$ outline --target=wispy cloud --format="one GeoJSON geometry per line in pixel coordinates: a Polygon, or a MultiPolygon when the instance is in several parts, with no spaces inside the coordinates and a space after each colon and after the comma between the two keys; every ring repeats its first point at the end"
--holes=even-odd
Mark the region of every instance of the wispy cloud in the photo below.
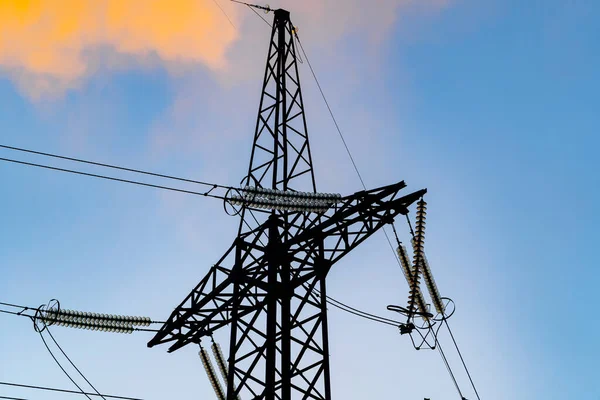
{"type": "MultiPolygon", "coordinates": [[[[180,71],[182,65],[202,65],[221,73],[220,81],[235,82],[255,74],[243,67],[254,47],[244,40],[232,51],[232,45],[239,37],[240,31],[231,25],[213,0],[179,0],[175,2],[167,0],[96,0],[92,1],[68,0],[16,0],[0,2],[0,70],[14,80],[23,93],[34,99],[60,96],[68,90],[77,88],[98,69],[161,63],[174,72],[180,71]]],[[[373,42],[381,42],[388,34],[402,8],[415,6],[436,9],[445,7],[449,0],[378,0],[366,3],[359,0],[303,1],[282,0],[272,6],[293,9],[294,19],[303,29],[302,34],[309,42],[329,45],[350,32],[358,32],[373,42]]],[[[250,38],[251,29],[258,29],[257,24],[244,24],[244,19],[253,16],[242,6],[222,0],[218,2],[235,26],[244,30],[244,35],[250,38]]]]}
{"type": "MultiPolygon", "coordinates": [[[[223,68],[226,63],[225,53],[228,47],[237,37],[237,31],[229,23],[223,23],[223,14],[211,0],[179,0],[175,2],[167,0],[96,0],[92,1],[68,0],[15,0],[0,2],[0,67],[13,79],[25,93],[35,99],[50,95],[62,94],[65,90],[76,87],[98,67],[99,58],[94,56],[95,51],[108,48],[114,53],[130,59],[158,58],[161,62],[174,64],[201,63],[213,69],[223,68]]],[[[238,9],[228,4],[223,4],[232,20],[237,20],[238,9]]]]}
{"type": "MultiPolygon", "coordinates": [[[[193,72],[173,81],[175,88],[175,100],[165,114],[159,117],[151,134],[153,150],[169,151],[175,148],[196,150],[206,140],[211,139],[206,135],[212,120],[227,121],[229,125],[236,125],[238,134],[231,133],[229,140],[251,131],[255,122],[255,107],[246,108],[248,103],[258,101],[259,91],[256,86],[263,76],[270,28],[242,6],[241,22],[238,26],[240,33],[238,40],[232,43],[225,55],[228,62],[221,68],[215,69],[209,80],[203,73],[193,72]],[[242,118],[247,125],[240,126],[242,118]]],[[[300,2],[292,0],[282,0],[270,6],[291,10],[292,23],[299,27],[300,37],[319,75],[334,82],[334,87],[325,87],[326,91],[353,95],[353,88],[362,84],[364,76],[377,72],[371,70],[382,61],[377,54],[373,57],[365,57],[360,54],[373,52],[384,43],[401,14],[423,9],[431,11],[441,9],[449,5],[449,0],[377,0],[367,3],[357,0],[307,0],[300,2]],[[350,37],[353,47],[347,47],[340,42],[350,37]]],[[[307,70],[302,72],[303,83],[311,82],[307,70]]],[[[272,20],[272,15],[264,15],[267,21],[272,20]]],[[[221,15],[222,23],[227,24],[226,19],[221,15]]],[[[369,117],[362,112],[364,119],[369,117]]]]}

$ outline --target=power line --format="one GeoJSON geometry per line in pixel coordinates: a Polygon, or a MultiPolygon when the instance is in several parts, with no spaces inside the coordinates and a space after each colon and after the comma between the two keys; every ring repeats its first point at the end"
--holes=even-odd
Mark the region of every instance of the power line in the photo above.
{"type": "Polygon", "coordinates": [[[464,398],[458,384],[453,372],[450,366],[444,353],[440,343],[439,342],[436,336],[436,344],[438,348],[438,350],[447,369],[449,373],[457,391],[462,399],[464,399],[464,398]]]}
{"type": "MultiPolygon", "coordinates": [[[[397,327],[402,324],[400,322],[392,320],[362,311],[347,305],[328,296],[326,296],[327,303],[341,310],[365,319],[372,320],[372,321],[397,327]]],[[[442,358],[442,360],[452,380],[457,391],[461,397],[461,399],[465,399],[463,396],[457,381],[451,367],[436,336],[436,346],[442,358]]],[[[479,400],[480,399],[475,388],[472,381],[471,382],[479,400]]],[[[312,289],[316,292],[320,295],[317,289],[312,289]]]]}
{"type": "MultiPolygon", "coordinates": [[[[36,317],[28,314],[24,314],[25,311],[30,310],[34,311],[38,309],[30,307],[17,305],[9,303],[1,302],[0,301],[0,305],[8,306],[22,309],[21,311],[17,312],[5,310],[0,309],[0,312],[2,313],[31,318],[36,317]]],[[[158,330],[152,329],[131,328],[135,331],[158,332],[158,330]]],[[[160,325],[167,323],[164,321],[160,321],[150,320],[149,323],[152,324],[162,324],[160,325]]],[[[57,343],[58,348],[59,347],[57,343]]]]}
{"type": "Polygon", "coordinates": [[[8,397],[4,396],[0,396],[0,399],[17,400],[29,400],[24,398],[8,397]]]}
{"type": "Polygon", "coordinates": [[[221,11],[227,19],[231,25],[234,29],[237,29],[228,15],[225,11],[221,6],[218,1],[219,0],[213,0],[213,1],[215,4],[221,11]]]}
{"type": "MultiPolygon", "coordinates": [[[[321,95],[332,119],[343,144],[359,179],[362,185],[363,189],[367,189],[365,183],[356,163],[343,134],[326,97],[311,63],[297,33],[295,33],[296,39],[304,56],[321,95]]],[[[399,266],[401,267],[400,261],[399,261],[389,236],[384,226],[383,232],[390,248],[399,266]]]]}
{"type": "Polygon", "coordinates": [[[16,312],[4,310],[0,310],[0,313],[4,313],[14,315],[20,316],[24,316],[23,314],[16,312]]]}
{"type": "Polygon", "coordinates": [[[352,311],[351,309],[347,309],[335,303],[331,302],[328,301],[329,304],[333,305],[333,306],[342,310],[360,317],[384,324],[385,324],[397,327],[401,324],[399,322],[395,323],[384,321],[386,320],[378,319],[381,317],[372,317],[368,315],[364,315],[358,312],[352,311]]]}
{"type": "MultiPolygon", "coordinates": [[[[309,59],[297,34],[296,33],[296,38],[313,77],[315,81],[339,135],[358,177],[364,189],[366,190],[366,186],[361,174],[353,157],[342,132],[331,108],[309,59]]],[[[439,351],[457,390],[462,398],[463,397],[457,382],[451,368],[436,337],[439,351]]],[[[345,309],[333,303],[328,300],[329,303],[343,310],[368,319],[376,320],[375,318],[382,318],[354,309],[356,312],[351,311],[351,307],[344,305],[350,309],[345,309]],[[363,313],[367,315],[358,314],[363,313]]],[[[383,231],[389,246],[398,264],[401,266],[400,261],[397,256],[389,236],[384,227],[383,231]]],[[[463,359],[461,355],[461,359],[478,398],[480,399],[463,359]]],[[[414,235],[410,221],[407,214],[407,220],[411,233],[414,235]]],[[[377,320],[379,322],[386,323],[392,325],[391,323],[377,320]]],[[[460,352],[453,338],[456,347],[460,356],[460,352]]],[[[446,320],[446,325],[449,327],[446,320]]]]}
{"type": "Polygon", "coordinates": [[[80,393],[85,395],[89,400],[91,400],[91,399],[83,390],[73,379],[69,374],[63,367],[54,355],[53,353],[46,342],[41,332],[38,332],[46,348],[56,363],[73,384],[79,389],[80,393]]]}
{"type": "Polygon", "coordinates": [[[69,362],[75,369],[80,375],[90,386],[97,394],[105,400],[106,400],[87,378],[73,362],[58,343],[55,339],[51,332],[49,328],[47,326],[47,330],[48,334],[57,347],[69,362]]]}
{"type": "MultiPolygon", "coordinates": [[[[41,168],[57,171],[70,173],[85,176],[114,181],[131,184],[148,187],[156,188],[171,191],[219,199],[224,200],[224,196],[212,195],[210,194],[210,190],[204,193],[174,188],[165,186],[146,183],[118,178],[108,176],[89,173],[80,171],[61,168],[40,164],[26,162],[12,159],[0,158],[0,161],[10,162],[13,163],[41,168]]],[[[216,185],[212,188],[219,187],[219,185],[216,185]]]]}
{"type": "Polygon", "coordinates": [[[296,38],[302,52],[303,53],[313,77],[316,83],[322,97],[324,101],[335,126],[349,157],[356,172],[364,189],[366,190],[366,186],[364,181],[360,173],[356,163],[352,155],[340,128],[322,88],[314,70],[305,51],[301,42],[297,34],[296,33],[296,38]]]}
{"type": "Polygon", "coordinates": [[[0,306],[1,305],[17,308],[28,309],[28,307],[17,305],[9,303],[0,302],[0,306]]]}
{"type": "Polygon", "coordinates": [[[225,189],[229,189],[230,187],[207,182],[178,177],[135,169],[109,164],[76,158],[50,153],[0,144],[0,148],[38,155],[86,164],[91,165],[104,167],[123,171],[130,172],[168,179],[191,183],[213,187],[216,187],[225,189]]]}
{"type": "MultiPolygon", "coordinates": [[[[326,296],[326,302],[339,309],[348,313],[373,321],[397,327],[402,324],[400,322],[392,320],[372,314],[360,310],[347,305],[328,296],[326,296]]],[[[444,364],[461,398],[464,399],[457,381],[451,367],[439,342],[436,336],[436,346],[442,358],[444,364]]],[[[318,294],[320,295],[319,291],[316,289],[312,289],[318,294]]],[[[477,394],[478,400],[480,396],[477,394]]],[[[473,386],[475,390],[474,384],[473,386]]]]}
{"type": "Polygon", "coordinates": [[[34,317],[27,314],[24,314],[24,312],[29,310],[33,310],[35,309],[29,307],[16,305],[15,304],[0,302],[0,305],[21,309],[21,310],[17,312],[5,310],[0,310],[1,313],[9,314],[18,316],[22,316],[32,318],[34,317]]]}
{"type": "MultiPolygon", "coordinates": [[[[37,386],[13,383],[0,381],[0,385],[15,387],[30,389],[39,390],[59,392],[73,394],[82,395],[81,392],[71,390],[54,388],[42,386],[37,386]]],[[[102,394],[103,397],[108,398],[124,400],[142,400],[144,399],[112,395],[102,394]]],[[[91,393],[84,393],[82,394],[93,396],[98,396],[97,394],[91,393]]]]}
{"type": "Polygon", "coordinates": [[[251,11],[252,11],[261,19],[270,27],[272,27],[271,23],[270,23],[251,6],[247,4],[246,4],[251,11]]]}
{"type": "MultiPolygon", "coordinates": [[[[366,318],[374,320],[378,322],[386,323],[397,327],[401,324],[400,322],[390,319],[373,314],[366,312],[348,305],[327,295],[326,296],[326,301],[330,304],[347,312],[366,318]]],[[[312,289],[321,297],[321,293],[315,288],[312,289]]]]}
{"type": "MultiPolygon", "coordinates": [[[[356,173],[362,185],[363,189],[367,189],[363,178],[353,157],[339,125],[337,121],[322,88],[306,52],[301,42],[297,33],[295,33],[296,39],[307,63],[321,95],[332,119],[342,142],[350,159],[356,173]]],[[[387,231],[383,227],[383,231],[389,246],[399,266],[401,267],[400,261],[397,256],[387,231]]]]}
{"type": "Polygon", "coordinates": [[[461,352],[458,346],[453,334],[447,321],[447,319],[443,319],[446,325],[451,336],[452,340],[459,355],[462,363],[468,376],[468,377],[477,397],[480,400],[480,397],[474,383],[472,379],[469,371],[467,367],[461,352]]]}
{"type": "Polygon", "coordinates": [[[256,8],[261,9],[267,12],[267,13],[273,11],[268,6],[266,7],[255,5],[236,0],[229,0],[232,2],[239,4],[245,5],[252,11],[260,18],[270,27],[272,27],[272,25],[261,15],[256,11],[256,8]]]}
{"type": "MultiPolygon", "coordinates": [[[[11,311],[3,310],[0,309],[0,313],[3,313],[17,316],[26,317],[34,321],[36,317],[33,315],[25,314],[22,312],[15,312],[11,311]]],[[[155,333],[160,331],[157,329],[152,329],[138,328],[132,327],[131,330],[135,332],[150,332],[155,333]]],[[[152,324],[163,324],[166,322],[154,321],[149,322],[152,324]]],[[[32,310],[34,309],[28,308],[32,310]]]]}
{"type": "Polygon", "coordinates": [[[272,10],[268,5],[266,6],[262,6],[254,4],[252,4],[237,0],[229,0],[232,2],[248,6],[248,7],[253,8],[260,9],[266,11],[267,13],[272,11],[272,10]]]}

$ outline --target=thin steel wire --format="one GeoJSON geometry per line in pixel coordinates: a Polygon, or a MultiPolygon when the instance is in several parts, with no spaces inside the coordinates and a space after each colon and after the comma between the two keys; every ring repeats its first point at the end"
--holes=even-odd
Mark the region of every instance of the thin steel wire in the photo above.
{"type": "Polygon", "coordinates": [[[245,5],[251,8],[261,9],[267,12],[269,12],[273,11],[270,7],[266,7],[248,3],[237,0],[229,0],[232,2],[240,4],[245,5]]]}
{"type": "MultiPolygon", "coordinates": [[[[344,311],[352,312],[350,310],[363,315],[360,316],[371,317],[368,319],[376,319],[380,322],[391,324],[398,327],[401,323],[400,322],[373,314],[366,312],[348,305],[331,297],[326,294],[326,301],[330,304],[342,309],[344,309],[340,307],[342,307],[349,309],[344,311]]],[[[315,288],[312,290],[317,293],[317,295],[321,296],[321,293],[315,288]]]]}
{"type": "MultiPolygon", "coordinates": [[[[34,308],[23,306],[16,305],[8,303],[0,302],[0,305],[3,305],[22,309],[22,311],[18,312],[3,310],[0,309],[0,313],[4,313],[13,315],[26,317],[31,318],[35,317],[30,315],[22,313],[25,311],[30,310],[36,310],[34,308]]],[[[141,331],[158,332],[158,330],[135,328],[134,327],[134,331],[141,331]]],[[[149,324],[160,324],[162,325],[166,323],[165,321],[156,321],[152,320],[149,324]]]]}
{"type": "Polygon", "coordinates": [[[56,363],[63,372],[75,386],[79,389],[80,393],[84,394],[90,400],[92,400],[91,399],[75,381],[64,368],[60,363],[51,350],[43,336],[41,332],[38,332],[46,348],[56,363]]]}
{"type": "Polygon", "coordinates": [[[10,162],[13,163],[30,166],[57,171],[70,173],[85,176],[131,184],[148,187],[156,188],[171,191],[219,199],[224,200],[226,199],[222,196],[212,195],[207,192],[204,193],[174,188],[165,186],[146,183],[101,175],[84,172],[80,171],[61,168],[40,164],[26,162],[12,159],[0,158],[0,161],[10,162]]]}
{"type": "Polygon", "coordinates": [[[211,183],[178,177],[135,169],[109,164],[65,156],[55,154],[17,147],[0,144],[0,148],[43,156],[81,163],[91,165],[114,169],[129,172],[137,173],[157,177],[191,183],[213,187],[228,189],[230,187],[211,183]]]}
{"type": "MultiPolygon", "coordinates": [[[[366,191],[366,186],[355,161],[351,153],[341,130],[325,96],[324,93],[308,57],[298,37],[296,35],[298,43],[311,72],[335,125],[339,135],[362,185],[366,191]]],[[[454,374],[436,337],[436,341],[438,346],[438,349],[447,368],[458,392],[462,399],[462,393],[456,380],[454,374]]],[[[383,231],[389,246],[399,266],[401,267],[401,263],[397,256],[391,241],[387,232],[384,227],[383,231]]],[[[411,234],[414,238],[414,231],[407,215],[407,220],[411,234]]],[[[346,311],[368,319],[374,319],[369,317],[358,314],[349,310],[343,309],[346,311]]],[[[397,234],[394,227],[394,231],[397,238],[397,234]]],[[[334,304],[335,307],[342,308],[334,304]]],[[[378,322],[386,323],[387,322],[379,321],[378,322]]]]}
{"type": "MultiPolygon", "coordinates": [[[[296,32],[296,39],[298,43],[315,81],[335,126],[338,133],[349,157],[356,173],[364,189],[366,190],[366,185],[355,161],[353,157],[339,125],[335,117],[318,79],[310,61],[296,32]]],[[[389,246],[399,266],[401,267],[401,263],[397,256],[391,241],[384,226],[382,229],[389,246]]]]}
{"type": "Polygon", "coordinates": [[[0,305],[3,305],[16,308],[28,309],[28,307],[17,305],[9,303],[0,302],[0,305]]]}
{"type": "MultiPolygon", "coordinates": [[[[77,391],[40,386],[20,384],[13,383],[0,381],[0,385],[22,388],[38,390],[57,392],[73,394],[82,395],[82,393],[77,391]]],[[[144,399],[128,397],[112,395],[103,394],[102,396],[109,398],[124,400],[142,400],[144,399]]],[[[98,396],[97,394],[91,393],[83,393],[92,396],[98,396]]]]}
{"type": "Polygon", "coordinates": [[[9,314],[20,316],[26,316],[22,314],[17,312],[10,311],[4,310],[0,310],[0,313],[4,313],[9,314]]]}
{"type": "MultiPolygon", "coordinates": [[[[453,372],[449,364],[438,339],[436,333],[435,338],[435,344],[449,373],[458,392],[462,399],[464,399],[461,391],[453,372]]],[[[413,240],[415,236],[410,219],[407,214],[407,222],[410,228],[413,240]]],[[[428,320],[429,327],[431,330],[431,324],[428,320]]],[[[439,327],[438,330],[439,332],[439,327]]]]}
{"type": "Polygon", "coordinates": [[[453,342],[457,351],[459,355],[464,368],[467,374],[471,384],[473,388],[478,399],[480,400],[480,397],[473,381],[470,373],[467,367],[461,352],[459,348],[452,332],[446,318],[445,317],[443,321],[444,321],[447,327],[453,342]]]}
{"type": "Polygon", "coordinates": [[[219,4],[218,0],[213,0],[213,1],[215,4],[221,11],[227,19],[231,25],[234,29],[237,29],[230,18],[220,4],[219,4]]]}
{"type": "Polygon", "coordinates": [[[75,369],[79,374],[89,385],[102,399],[106,400],[106,398],[100,394],[100,393],[81,371],[74,363],[58,343],[52,334],[49,328],[47,326],[47,332],[50,337],[54,343],[64,356],[75,369]]]}
{"type": "Polygon", "coordinates": [[[457,382],[453,372],[449,364],[440,344],[436,337],[435,341],[439,352],[448,371],[452,379],[456,389],[462,399],[465,399],[464,398],[457,382]]]}
{"type": "Polygon", "coordinates": [[[335,117],[314,70],[310,61],[299,38],[296,33],[296,38],[298,43],[315,81],[335,126],[348,155],[364,189],[366,190],[366,186],[361,174],[347,144],[343,134],[335,117]]]}
{"type": "Polygon", "coordinates": [[[246,4],[251,11],[252,11],[268,25],[268,26],[272,28],[272,27],[271,23],[270,23],[252,7],[251,6],[246,4]]]}
{"type": "Polygon", "coordinates": [[[337,308],[349,313],[353,314],[362,318],[368,319],[376,322],[389,325],[394,326],[396,327],[400,325],[400,323],[393,323],[385,321],[365,315],[359,313],[343,307],[337,304],[332,302],[328,302],[328,303],[337,308]]]}

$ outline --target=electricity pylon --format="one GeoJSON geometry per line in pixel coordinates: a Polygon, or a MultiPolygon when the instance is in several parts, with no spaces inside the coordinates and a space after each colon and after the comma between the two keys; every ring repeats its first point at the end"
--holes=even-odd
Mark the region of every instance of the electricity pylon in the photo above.
{"type": "Polygon", "coordinates": [[[200,341],[222,327],[230,326],[230,335],[226,400],[281,399],[331,399],[328,333],[326,299],[326,276],[333,265],[399,214],[407,214],[409,206],[424,195],[425,189],[403,196],[398,194],[405,186],[404,182],[353,194],[346,197],[317,193],[298,71],[294,39],[295,29],[291,23],[289,12],[281,9],[275,11],[249,170],[239,197],[231,197],[227,203],[240,206],[238,210],[241,217],[238,235],[229,249],[171,315],[148,346],[172,342],[169,352],[200,341]]]}

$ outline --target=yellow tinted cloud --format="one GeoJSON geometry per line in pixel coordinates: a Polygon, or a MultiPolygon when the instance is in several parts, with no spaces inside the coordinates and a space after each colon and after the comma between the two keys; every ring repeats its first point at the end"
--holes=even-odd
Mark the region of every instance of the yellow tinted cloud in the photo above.
{"type": "MultiPolygon", "coordinates": [[[[37,96],[74,86],[90,69],[89,52],[97,48],[108,46],[120,54],[138,56],[156,55],[162,60],[168,62],[200,62],[215,70],[225,65],[225,51],[236,38],[237,33],[211,0],[0,0],[0,66],[9,71],[30,95],[37,96]]],[[[229,8],[228,13],[235,19],[237,10],[229,8]]]]}

